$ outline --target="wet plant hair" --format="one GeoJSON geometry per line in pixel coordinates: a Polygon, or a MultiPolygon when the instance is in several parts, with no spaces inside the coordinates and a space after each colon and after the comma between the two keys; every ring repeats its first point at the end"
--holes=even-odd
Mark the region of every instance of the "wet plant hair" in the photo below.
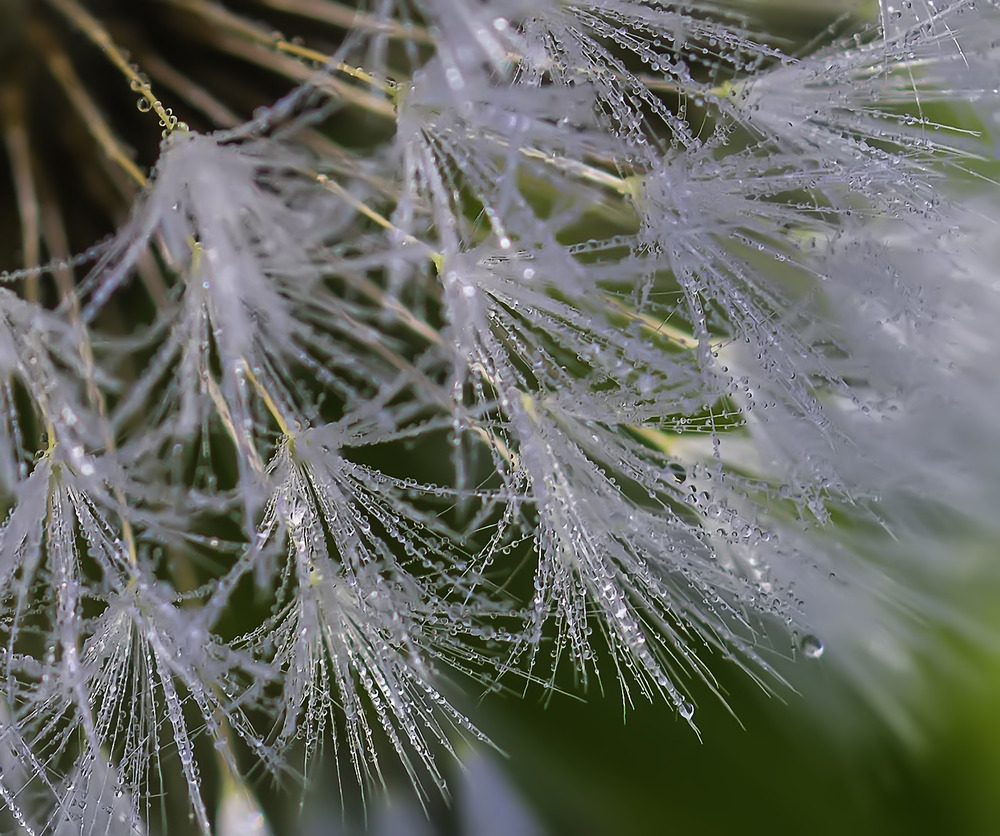
{"type": "Polygon", "coordinates": [[[997,106],[993,75],[1000,10],[989,0],[882,3],[876,16],[818,14],[812,38],[793,44],[749,4],[719,0],[381,0],[377,2],[164,0],[144,5],[79,0],[0,5],[20,36],[1,45],[0,115],[7,167],[0,251],[9,264],[0,293],[0,485],[7,518],[0,531],[0,797],[19,833],[123,833],[216,828],[214,806],[237,798],[262,824],[264,806],[247,777],[266,770],[282,786],[300,787],[325,751],[335,762],[345,806],[355,783],[365,796],[402,774],[425,803],[449,792],[443,760],[466,740],[487,743],[469,699],[484,690],[617,688],[625,705],[650,698],[695,728],[696,703],[712,711],[719,665],[737,665],[766,690],[784,691],[789,659],[823,659],[891,715],[895,707],[876,677],[887,656],[906,660],[925,617],[963,626],[944,592],[952,573],[942,534],[960,524],[993,528],[999,474],[977,450],[996,449],[997,282],[969,239],[995,236],[990,174],[997,106]]]}

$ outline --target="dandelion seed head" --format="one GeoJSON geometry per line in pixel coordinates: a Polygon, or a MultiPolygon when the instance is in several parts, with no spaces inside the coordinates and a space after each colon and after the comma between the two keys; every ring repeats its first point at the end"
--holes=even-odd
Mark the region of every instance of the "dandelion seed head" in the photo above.
{"type": "Polygon", "coordinates": [[[0,796],[25,832],[154,832],[158,827],[263,828],[271,811],[251,782],[259,767],[302,784],[325,755],[334,761],[345,808],[354,783],[367,803],[400,773],[424,802],[449,792],[444,759],[459,756],[463,739],[486,743],[448,674],[495,689],[512,676],[546,688],[616,686],[626,706],[648,697],[693,727],[718,694],[715,659],[728,659],[769,690],[783,689],[783,656],[836,672],[889,716],[897,702],[880,688],[879,667],[913,677],[916,613],[961,622],[944,593],[956,573],[936,556],[957,520],[991,529],[998,474],[967,442],[994,443],[996,289],[987,246],[995,206],[954,189],[957,180],[984,180],[982,161],[993,152],[995,2],[882,3],[868,22],[851,12],[800,44],[769,31],[751,7],[727,3],[404,0],[374,4],[261,0],[251,13],[208,0],[171,0],[134,12],[119,3],[45,0],[2,7],[18,36],[0,46],[3,166],[0,319],[0,658],[6,687],[0,715],[0,796]]]}

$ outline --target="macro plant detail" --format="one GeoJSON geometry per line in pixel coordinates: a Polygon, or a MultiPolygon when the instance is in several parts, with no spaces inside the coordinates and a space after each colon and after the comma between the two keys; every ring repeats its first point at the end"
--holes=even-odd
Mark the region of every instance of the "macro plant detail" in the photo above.
{"type": "Polygon", "coordinates": [[[0,120],[5,166],[0,207],[0,485],[7,518],[0,530],[0,795],[15,833],[219,832],[223,802],[237,796],[263,833],[265,812],[252,787],[262,771],[299,793],[323,757],[334,760],[344,805],[356,784],[365,798],[401,774],[423,800],[449,792],[444,761],[466,740],[490,745],[469,700],[483,691],[620,689],[623,705],[650,698],[691,726],[706,691],[726,700],[715,671],[734,663],[766,690],[785,691],[783,660],[828,658],[851,686],[886,704],[870,674],[890,657],[903,661],[918,616],[963,624],[938,591],[948,574],[934,521],[995,527],[997,467],[965,442],[995,446],[998,286],[972,235],[993,236],[998,8],[986,0],[883,0],[872,10],[845,3],[802,45],[772,31],[753,3],[734,0],[401,0],[353,4],[334,0],[155,0],[0,0],[0,120]]]}

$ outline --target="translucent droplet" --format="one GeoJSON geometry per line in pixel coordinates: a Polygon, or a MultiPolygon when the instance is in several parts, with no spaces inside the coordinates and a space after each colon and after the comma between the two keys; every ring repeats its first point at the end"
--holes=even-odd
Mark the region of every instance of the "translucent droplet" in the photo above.
{"type": "Polygon", "coordinates": [[[823,642],[817,637],[811,634],[807,634],[800,640],[800,647],[806,658],[813,659],[818,659],[823,655],[825,648],[823,642]]]}
{"type": "Polygon", "coordinates": [[[149,112],[152,108],[152,103],[146,98],[144,97],[137,100],[137,108],[140,112],[144,113],[149,112]]]}
{"type": "Polygon", "coordinates": [[[695,708],[692,702],[686,701],[682,701],[678,706],[678,711],[681,717],[687,720],[691,720],[695,712],[695,708]]]}

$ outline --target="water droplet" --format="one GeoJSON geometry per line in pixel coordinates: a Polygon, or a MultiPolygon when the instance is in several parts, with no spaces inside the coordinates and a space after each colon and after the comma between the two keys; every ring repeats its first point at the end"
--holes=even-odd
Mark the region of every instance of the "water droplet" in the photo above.
{"type": "Polygon", "coordinates": [[[681,717],[687,720],[691,720],[695,712],[695,707],[690,701],[682,701],[678,706],[678,711],[681,717]]]}
{"type": "Polygon", "coordinates": [[[807,634],[800,640],[800,647],[806,658],[813,659],[818,659],[823,655],[825,648],[823,642],[817,637],[811,634],[807,634]]]}

